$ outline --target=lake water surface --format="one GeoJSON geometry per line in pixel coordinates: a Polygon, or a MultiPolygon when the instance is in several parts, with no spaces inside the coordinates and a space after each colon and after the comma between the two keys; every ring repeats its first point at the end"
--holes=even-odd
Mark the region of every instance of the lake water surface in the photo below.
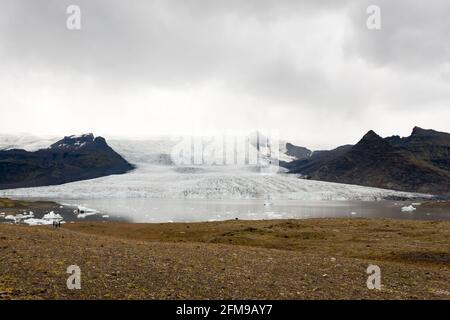
{"type": "Polygon", "coordinates": [[[257,200],[183,200],[138,198],[109,198],[105,199],[72,200],[55,199],[55,201],[66,204],[82,206],[99,210],[101,215],[109,214],[109,220],[124,220],[135,223],[150,222],[183,222],[212,221],[236,219],[250,220],[261,219],[296,219],[345,217],[388,218],[418,220],[450,220],[450,208],[423,208],[419,205],[414,204],[417,210],[410,212],[402,212],[401,208],[411,204],[411,202],[379,201],[320,201],[278,200],[269,201],[257,200]]]}

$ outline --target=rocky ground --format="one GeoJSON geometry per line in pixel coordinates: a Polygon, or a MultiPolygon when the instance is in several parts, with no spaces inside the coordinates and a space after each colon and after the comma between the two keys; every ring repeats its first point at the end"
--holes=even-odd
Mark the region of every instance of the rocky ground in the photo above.
{"type": "Polygon", "coordinates": [[[0,224],[0,299],[273,299],[450,299],[450,222],[428,221],[403,221],[376,219],[316,219],[312,220],[238,221],[173,224],[140,224],[89,222],[68,223],[57,230],[47,227],[34,227],[0,224]],[[367,267],[371,264],[379,265],[382,273],[382,290],[369,290],[366,285],[367,267]],[[78,265],[81,269],[81,290],[67,290],[66,281],[69,276],[66,272],[68,265],[78,265]]]}

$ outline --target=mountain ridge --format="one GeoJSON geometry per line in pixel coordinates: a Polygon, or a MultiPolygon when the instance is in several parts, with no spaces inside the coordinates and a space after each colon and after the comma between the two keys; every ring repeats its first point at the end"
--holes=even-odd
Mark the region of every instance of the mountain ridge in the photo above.
{"type": "Polygon", "coordinates": [[[28,151],[21,149],[16,149],[0,150],[0,189],[4,189],[53,185],[101,177],[106,175],[126,173],[135,167],[129,163],[111,148],[103,137],[95,137],[92,133],[78,136],[67,136],[56,142],[46,149],[40,149],[36,151],[28,151]]]}
{"type": "Polygon", "coordinates": [[[291,163],[287,167],[290,173],[299,173],[311,179],[331,182],[335,182],[413,192],[440,194],[450,194],[450,134],[443,132],[415,127],[409,137],[401,138],[397,136],[382,138],[372,130],[368,131],[356,145],[347,148],[340,155],[334,152],[334,156],[314,161],[312,158],[291,163]]]}

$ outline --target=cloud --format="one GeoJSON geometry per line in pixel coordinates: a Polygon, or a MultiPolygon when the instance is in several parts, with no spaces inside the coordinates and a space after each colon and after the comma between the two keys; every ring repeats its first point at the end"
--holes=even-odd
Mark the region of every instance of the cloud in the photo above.
{"type": "Polygon", "coordinates": [[[287,137],[314,147],[329,147],[357,140],[367,129],[375,129],[381,134],[407,134],[415,124],[450,131],[448,122],[450,94],[447,89],[450,76],[449,45],[446,39],[449,28],[447,4],[443,1],[431,0],[426,5],[418,1],[360,1],[236,0],[222,1],[204,0],[188,1],[136,0],[129,2],[114,0],[50,0],[45,3],[29,0],[1,1],[0,20],[0,61],[3,72],[0,76],[0,116],[6,118],[21,116],[21,123],[7,122],[1,130],[20,132],[25,130],[64,134],[71,130],[84,130],[110,134],[147,134],[157,132],[224,129],[253,129],[263,126],[275,126],[287,137]],[[80,5],[82,13],[82,30],[69,32],[66,27],[66,7],[72,4],[80,5]],[[366,28],[366,9],[369,4],[378,4],[382,11],[382,29],[374,32],[366,28]]]}
{"type": "Polygon", "coordinates": [[[347,45],[348,50],[357,56],[362,57],[369,62],[374,64],[378,67],[386,67],[394,69],[401,69],[405,72],[433,72],[447,65],[447,69],[450,62],[450,43],[445,40],[450,29],[450,21],[448,17],[450,13],[450,8],[446,0],[430,0],[425,3],[419,0],[401,0],[395,1],[379,0],[375,3],[381,8],[382,18],[382,29],[378,32],[358,27],[364,24],[364,17],[358,14],[374,1],[357,1],[357,5],[353,6],[349,15],[355,35],[347,45]]]}

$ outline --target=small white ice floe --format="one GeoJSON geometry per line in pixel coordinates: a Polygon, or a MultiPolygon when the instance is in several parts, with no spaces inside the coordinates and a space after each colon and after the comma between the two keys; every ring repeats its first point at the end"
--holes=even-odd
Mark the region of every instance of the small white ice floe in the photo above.
{"type": "Polygon", "coordinates": [[[109,218],[109,215],[102,215],[102,218],[109,218]]]}
{"type": "Polygon", "coordinates": [[[405,206],[401,208],[401,211],[404,212],[412,212],[416,210],[416,208],[412,205],[408,206],[405,206]]]}
{"type": "Polygon", "coordinates": [[[357,215],[357,212],[351,212],[351,215],[357,215]]]}
{"type": "Polygon", "coordinates": [[[30,210],[29,214],[23,213],[25,214],[16,214],[15,216],[13,215],[8,215],[3,219],[9,220],[13,220],[16,224],[21,222],[21,221],[25,219],[32,218],[34,217],[34,213],[31,211],[30,210]]]}
{"type": "Polygon", "coordinates": [[[21,219],[34,218],[34,214],[31,210],[28,214],[29,215],[25,214],[21,215],[20,219],[21,217],[21,219]]]}
{"type": "Polygon", "coordinates": [[[53,223],[53,221],[57,220],[61,220],[63,219],[61,215],[57,214],[56,214],[52,211],[44,215],[42,219],[38,219],[34,218],[34,214],[31,210],[28,214],[24,214],[10,215],[6,216],[5,219],[14,221],[14,223],[23,223],[31,226],[44,225],[48,225],[53,223]]]}
{"type": "Polygon", "coordinates": [[[22,222],[31,226],[45,225],[49,225],[53,223],[53,221],[52,220],[38,219],[32,218],[25,219],[25,220],[22,222]]]}
{"type": "Polygon", "coordinates": [[[53,212],[55,211],[52,211],[44,215],[42,219],[45,220],[51,220],[49,221],[56,220],[61,220],[64,218],[60,215],[53,212]]]}
{"type": "Polygon", "coordinates": [[[78,209],[74,210],[74,214],[76,214],[78,219],[83,219],[87,217],[88,216],[97,214],[99,211],[85,207],[81,206],[78,206],[78,209]]]}
{"type": "Polygon", "coordinates": [[[98,210],[89,208],[87,207],[82,206],[78,206],[78,210],[89,213],[98,213],[98,210]]]}

